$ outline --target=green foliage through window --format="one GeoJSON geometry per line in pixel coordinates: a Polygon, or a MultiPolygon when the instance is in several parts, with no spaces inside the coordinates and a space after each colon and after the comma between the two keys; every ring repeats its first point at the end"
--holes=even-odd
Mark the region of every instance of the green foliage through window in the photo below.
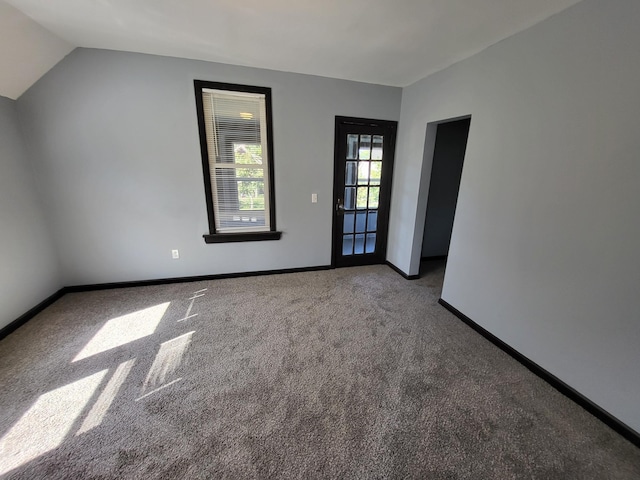
{"type": "Polygon", "coordinates": [[[238,194],[239,209],[242,211],[251,210],[265,210],[264,189],[264,171],[262,168],[262,147],[258,144],[234,144],[234,155],[236,164],[248,165],[248,168],[236,168],[236,175],[238,194]],[[255,165],[259,167],[249,167],[249,165],[255,165]],[[254,181],[253,178],[260,179],[254,181]]]}

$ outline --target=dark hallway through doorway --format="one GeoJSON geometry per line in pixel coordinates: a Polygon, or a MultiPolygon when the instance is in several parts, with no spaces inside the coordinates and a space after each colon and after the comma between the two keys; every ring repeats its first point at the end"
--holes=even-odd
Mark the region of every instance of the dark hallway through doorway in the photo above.
{"type": "Polygon", "coordinates": [[[444,262],[448,255],[459,189],[471,119],[467,118],[438,124],[437,129],[429,189],[421,258],[421,273],[428,271],[432,261],[444,262]]]}

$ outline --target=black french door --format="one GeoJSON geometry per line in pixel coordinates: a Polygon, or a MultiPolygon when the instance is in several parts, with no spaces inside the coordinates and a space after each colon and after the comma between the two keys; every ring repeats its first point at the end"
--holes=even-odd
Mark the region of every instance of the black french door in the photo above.
{"type": "Polygon", "coordinates": [[[397,122],[344,117],[336,117],[335,134],[333,242],[332,254],[333,266],[337,267],[384,263],[386,254],[391,186],[397,122]]]}

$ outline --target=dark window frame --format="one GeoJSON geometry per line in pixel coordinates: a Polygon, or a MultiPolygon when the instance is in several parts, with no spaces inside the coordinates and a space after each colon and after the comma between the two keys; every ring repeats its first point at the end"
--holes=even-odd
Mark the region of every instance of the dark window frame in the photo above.
{"type": "Polygon", "coordinates": [[[275,203],[275,193],[273,143],[272,109],[271,88],[245,85],[198,80],[194,80],[196,106],[204,182],[205,193],[209,227],[209,233],[202,235],[206,243],[219,243],[270,240],[279,240],[282,232],[277,231],[276,226],[275,203]],[[203,89],[210,89],[261,94],[265,95],[267,150],[267,175],[269,199],[269,231],[222,233],[216,232],[213,194],[205,120],[204,118],[203,89]]]}

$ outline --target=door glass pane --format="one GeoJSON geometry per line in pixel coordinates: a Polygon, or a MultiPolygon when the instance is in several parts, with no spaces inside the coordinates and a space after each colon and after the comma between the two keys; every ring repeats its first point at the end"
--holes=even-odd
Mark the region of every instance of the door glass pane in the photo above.
{"type": "Polygon", "coordinates": [[[367,199],[368,187],[358,187],[357,190],[357,195],[356,208],[359,209],[363,209],[367,208],[367,199]]]}
{"type": "Polygon", "coordinates": [[[343,242],[342,255],[344,256],[348,256],[353,254],[353,235],[347,235],[343,236],[343,242]]]}
{"type": "Polygon", "coordinates": [[[370,173],[370,184],[373,185],[380,185],[381,174],[382,166],[382,162],[371,162],[370,173]]]}
{"type": "Polygon", "coordinates": [[[356,168],[357,162],[346,162],[345,179],[345,185],[347,186],[356,184],[356,168]]]}
{"type": "Polygon", "coordinates": [[[373,160],[383,160],[383,136],[373,135],[373,142],[371,158],[373,160]]]}
{"type": "MultiPolygon", "coordinates": [[[[379,200],[379,195],[380,187],[371,187],[369,190],[369,200],[368,204],[369,208],[378,208],[379,200]]],[[[360,186],[358,189],[358,193],[359,195],[360,186]]]]}
{"type": "Polygon", "coordinates": [[[361,185],[367,185],[369,182],[369,163],[371,162],[361,161],[358,165],[358,184],[361,185]]]}
{"type": "Polygon", "coordinates": [[[364,253],[365,241],[365,235],[363,234],[356,234],[355,237],[354,253],[357,254],[362,254],[364,253]]]}
{"type": "Polygon", "coordinates": [[[371,232],[375,232],[377,229],[377,211],[369,211],[368,218],[368,220],[367,231],[371,232]]]}
{"type": "Polygon", "coordinates": [[[375,251],[376,235],[375,233],[371,234],[371,233],[366,235],[366,253],[374,253],[375,251]]]}
{"type": "Polygon", "coordinates": [[[358,212],[356,215],[356,233],[364,233],[365,231],[366,219],[367,213],[365,212],[358,212]]]}
{"type": "Polygon", "coordinates": [[[344,206],[345,210],[354,210],[355,208],[355,193],[356,188],[354,187],[346,187],[345,190],[344,202],[344,206]]]}
{"type": "Polygon", "coordinates": [[[371,135],[360,135],[359,158],[361,160],[369,160],[371,155],[371,135]]]}
{"type": "Polygon", "coordinates": [[[349,134],[347,137],[347,159],[357,159],[357,157],[356,152],[357,154],[358,135],[354,134],[349,134]]]}
{"type": "Polygon", "coordinates": [[[347,234],[352,233],[354,233],[354,213],[345,213],[344,216],[344,220],[343,233],[347,234]]]}

